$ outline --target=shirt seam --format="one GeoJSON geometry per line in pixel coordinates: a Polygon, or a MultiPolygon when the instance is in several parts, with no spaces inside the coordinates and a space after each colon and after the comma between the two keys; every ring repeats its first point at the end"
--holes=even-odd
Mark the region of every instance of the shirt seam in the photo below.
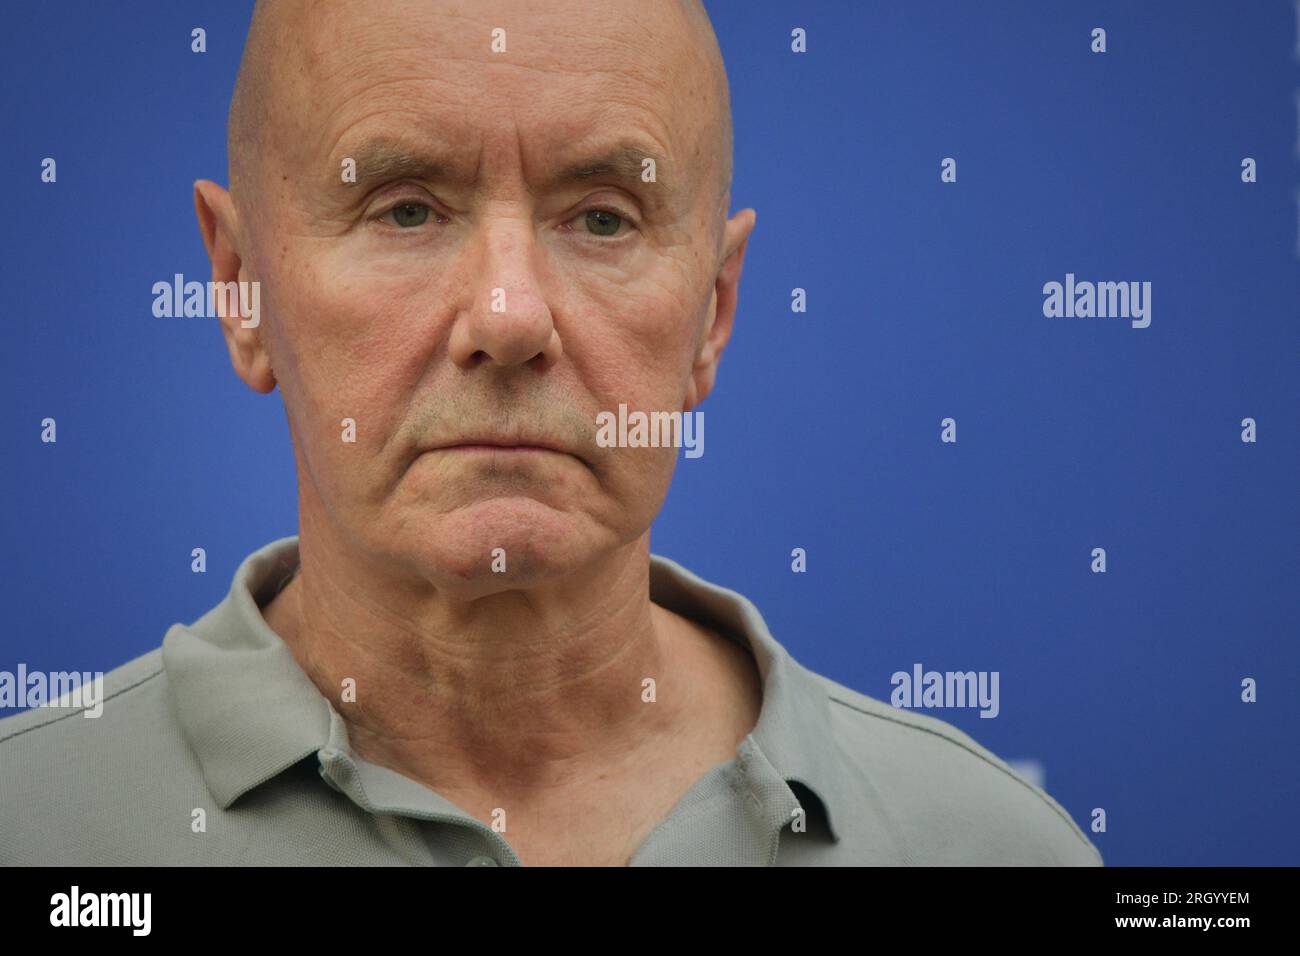
{"type": "MultiPolygon", "coordinates": [[[[82,707],[35,723],[31,726],[17,730],[12,733],[0,738],[0,744],[4,744],[26,733],[52,726],[62,720],[72,717],[81,716],[87,708],[82,707]]],[[[132,683],[113,692],[104,697],[100,703],[103,704],[127,692],[160,675],[163,670],[161,663],[157,669],[132,683]]],[[[31,708],[19,713],[28,713],[42,708],[31,708]]]]}
{"type": "Polygon", "coordinates": [[[1078,825],[1063,809],[1046,799],[1040,792],[1014,773],[998,764],[964,742],[942,731],[922,726],[888,715],[866,710],[829,692],[828,698],[863,715],[889,721],[911,729],[932,734],[968,752],[1023,786],[1036,798],[1069,825],[1071,833],[1101,861],[1101,853],[1080,831],[1078,825]]]}

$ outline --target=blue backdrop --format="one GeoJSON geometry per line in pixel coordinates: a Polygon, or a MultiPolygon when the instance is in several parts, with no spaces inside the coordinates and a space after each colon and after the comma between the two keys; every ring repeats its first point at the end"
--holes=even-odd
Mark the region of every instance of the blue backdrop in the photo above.
{"type": "MultiPolygon", "coordinates": [[[[853,688],[888,701],[893,672],[913,668],[1000,672],[1000,715],[982,720],[975,709],[935,711],[1008,760],[1025,760],[1113,864],[1297,864],[1300,515],[1300,237],[1300,33],[1291,2],[782,2],[710,2],[731,81],[736,129],[733,208],[757,208],[735,330],[707,411],[706,455],[681,460],[652,548],[753,599],[797,660],[853,688]],[[1151,326],[1120,319],[1044,317],[1044,282],[1081,279],[1151,282],[1151,326]],[[791,573],[791,549],[807,549],[807,573],[791,573]],[[956,159],[957,182],[941,182],[943,158],[956,159]],[[1106,548],[1107,572],[1091,571],[1093,548],[1106,548]],[[1107,52],[1092,52],[1092,28],[1106,29],[1107,52]],[[1257,161],[1258,182],[1242,182],[1243,158],[1257,161]],[[958,441],[941,442],[940,421],[952,417],[958,441]],[[1258,441],[1242,442],[1242,419],[1257,421],[1258,441]],[[1106,810],[1106,833],[1091,832],[1094,807],[1106,810]],[[793,29],[806,29],[807,52],[791,51],[793,29]],[[793,289],[806,289],[807,312],[791,311],[793,289]],[[1258,702],[1241,701],[1246,677],[1258,682],[1258,702]]],[[[295,478],[279,393],[258,397],[235,378],[215,321],[154,319],[152,283],[210,274],[193,215],[190,184],[200,176],[226,183],[225,118],[251,5],[246,2],[59,3],[11,5],[0,33],[0,194],[6,333],[3,348],[3,669],[108,670],[157,646],[170,623],[194,620],[222,598],[243,555],[296,529],[295,478]],[[191,548],[207,549],[208,573],[191,573],[191,548]],[[58,420],[57,444],[40,442],[43,418],[58,420]],[[207,53],[190,52],[193,27],[207,30],[207,53]],[[41,182],[43,158],[57,158],[57,183],[41,182]]]]}

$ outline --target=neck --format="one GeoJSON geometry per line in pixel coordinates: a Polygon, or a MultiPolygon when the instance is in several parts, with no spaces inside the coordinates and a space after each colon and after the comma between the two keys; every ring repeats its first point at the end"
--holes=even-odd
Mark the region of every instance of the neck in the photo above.
{"type": "Polygon", "coordinates": [[[650,751],[681,743],[697,720],[722,718],[724,740],[738,741],[753,726],[761,694],[733,644],[652,603],[649,598],[649,534],[557,582],[462,600],[428,583],[396,578],[367,557],[320,545],[314,538],[300,537],[300,571],[263,612],[270,626],[286,641],[297,661],[346,722],[352,747],[359,756],[407,775],[452,798],[491,792],[498,801],[538,802],[645,764],[650,751]],[[646,678],[655,680],[655,702],[644,700],[646,678]],[[736,707],[737,693],[744,693],[748,706],[736,707]],[[349,678],[356,700],[344,694],[349,678]]]}

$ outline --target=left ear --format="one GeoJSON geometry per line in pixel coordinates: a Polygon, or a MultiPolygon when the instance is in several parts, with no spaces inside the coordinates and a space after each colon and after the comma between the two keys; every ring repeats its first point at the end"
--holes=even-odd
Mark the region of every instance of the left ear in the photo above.
{"type": "Polygon", "coordinates": [[[724,259],[711,297],[709,324],[692,369],[687,391],[685,411],[692,411],[712,390],[722,352],[732,332],[737,304],[738,287],[748,240],[756,221],[756,212],[751,207],[738,212],[726,222],[724,237],[724,259]]]}

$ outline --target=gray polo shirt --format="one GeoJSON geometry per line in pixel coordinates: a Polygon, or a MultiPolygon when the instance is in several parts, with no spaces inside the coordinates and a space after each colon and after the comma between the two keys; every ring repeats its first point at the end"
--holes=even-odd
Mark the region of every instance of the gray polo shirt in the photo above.
{"type": "MultiPolygon", "coordinates": [[[[69,708],[38,707],[0,721],[0,865],[520,865],[508,836],[413,780],[355,756],[339,713],[309,680],[259,612],[297,562],[296,536],[264,546],[241,563],[227,597],[194,624],[171,626],[161,646],[105,675],[101,716],[91,719],[69,708]]],[[[966,735],[945,722],[865,696],[800,666],[772,636],[755,606],[740,594],[706,582],[671,560],[652,555],[650,589],[653,602],[713,627],[747,646],[757,660],[765,688],[759,721],[731,759],[706,771],[637,850],[630,865],[1102,865],[1101,855],[1060,805],[966,735]]]]}

